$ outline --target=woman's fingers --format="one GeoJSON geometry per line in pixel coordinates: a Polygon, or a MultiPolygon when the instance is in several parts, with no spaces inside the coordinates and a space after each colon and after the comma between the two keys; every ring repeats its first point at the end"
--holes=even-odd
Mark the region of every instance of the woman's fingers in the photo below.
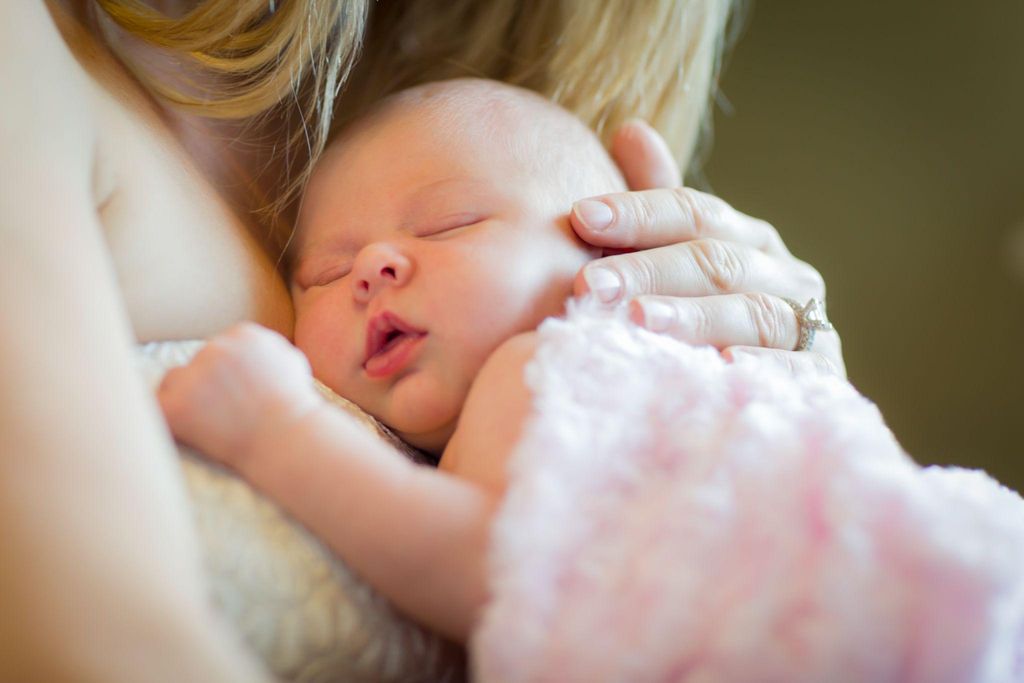
{"type": "Polygon", "coordinates": [[[793,353],[800,337],[800,323],[792,306],[780,297],[759,293],[746,293],[692,298],[645,296],[630,302],[630,318],[636,323],[654,332],[662,333],[692,344],[707,344],[723,350],[727,357],[747,359],[757,357],[768,358],[795,371],[825,372],[845,376],[839,337],[835,331],[817,331],[811,350],[793,353]]]}
{"type": "Polygon", "coordinates": [[[672,188],[682,185],[682,180],[678,165],[664,139],[647,123],[637,118],[626,122],[616,130],[611,143],[610,153],[623,175],[628,187],[632,190],[644,190],[656,188],[672,188]]]}
{"type": "Polygon", "coordinates": [[[841,377],[846,377],[845,369],[825,354],[811,351],[797,353],[756,347],[744,347],[739,346],[725,348],[721,354],[728,360],[735,363],[755,362],[776,364],[784,370],[794,375],[811,375],[832,374],[841,377]]]}
{"type": "Polygon", "coordinates": [[[800,340],[800,323],[792,306],[782,298],[762,293],[746,293],[685,299],[673,297],[646,296],[633,300],[630,305],[630,318],[636,323],[654,332],[662,333],[693,344],[708,344],[720,349],[731,349],[730,353],[757,355],[766,350],[775,350],[782,354],[780,362],[795,364],[817,371],[825,370],[841,376],[845,374],[840,361],[839,339],[835,332],[821,330],[816,333],[812,347],[807,352],[791,353],[800,340]]]}
{"type": "Polygon", "coordinates": [[[737,211],[718,197],[685,187],[603,195],[578,201],[574,205],[570,217],[571,224],[581,239],[596,246],[615,249],[644,249],[697,239],[712,239],[741,243],[772,254],[790,255],[775,228],[770,224],[737,211]]]}
{"type": "Polygon", "coordinates": [[[651,331],[665,334],[695,344],[709,344],[721,349],[733,346],[755,346],[791,351],[796,347],[800,335],[799,324],[792,307],[781,298],[761,293],[750,293],[685,299],[670,297],[643,297],[630,303],[630,316],[633,321],[651,331]]]}
{"type": "Polygon", "coordinates": [[[810,266],[791,257],[776,257],[738,243],[716,240],[696,240],[654,249],[609,256],[587,264],[574,281],[574,293],[579,296],[591,291],[604,303],[614,303],[620,300],[648,294],[666,296],[695,297],[742,292],[766,292],[803,301],[811,297],[824,298],[824,283],[819,273],[810,266]]]}

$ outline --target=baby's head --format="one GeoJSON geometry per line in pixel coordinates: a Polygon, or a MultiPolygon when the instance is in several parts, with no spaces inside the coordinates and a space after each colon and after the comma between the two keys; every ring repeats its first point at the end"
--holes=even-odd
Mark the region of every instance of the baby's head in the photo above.
{"type": "Polygon", "coordinates": [[[488,356],[510,337],[535,328],[545,317],[561,313],[578,270],[598,252],[575,237],[567,216],[576,199],[625,189],[620,175],[594,134],[570,114],[531,92],[489,81],[466,79],[425,85],[394,95],[352,125],[327,151],[315,171],[303,201],[292,258],[292,288],[296,309],[295,343],[307,354],[317,378],[394,429],[406,441],[424,450],[440,452],[453,431],[471,384],[488,356]]]}

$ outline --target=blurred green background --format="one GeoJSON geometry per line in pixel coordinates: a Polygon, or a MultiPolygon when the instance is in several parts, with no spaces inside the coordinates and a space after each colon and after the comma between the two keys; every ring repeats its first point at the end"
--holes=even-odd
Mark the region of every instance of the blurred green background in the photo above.
{"type": "Polygon", "coordinates": [[[1014,489],[1024,490],[1024,103],[1024,0],[999,0],[975,3],[945,1],[835,2],[816,0],[763,0],[747,6],[743,32],[725,63],[713,145],[704,170],[712,190],[741,210],[773,222],[795,254],[819,268],[828,283],[828,314],[841,331],[850,380],[880,407],[895,435],[917,461],[983,468],[1014,489]]]}

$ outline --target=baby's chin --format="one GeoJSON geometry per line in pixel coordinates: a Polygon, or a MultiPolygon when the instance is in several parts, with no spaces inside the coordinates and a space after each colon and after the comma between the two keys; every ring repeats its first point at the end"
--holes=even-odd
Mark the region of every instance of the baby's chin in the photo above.
{"type": "Polygon", "coordinates": [[[377,416],[407,443],[419,449],[438,456],[442,453],[454,433],[468,393],[469,383],[456,381],[446,377],[440,377],[436,371],[425,370],[412,373],[393,386],[381,407],[384,414],[377,416]]]}

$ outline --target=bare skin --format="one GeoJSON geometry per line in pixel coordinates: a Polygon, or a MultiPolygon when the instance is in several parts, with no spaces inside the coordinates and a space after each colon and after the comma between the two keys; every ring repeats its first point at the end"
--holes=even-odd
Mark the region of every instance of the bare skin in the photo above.
{"type": "MultiPolygon", "coordinates": [[[[257,669],[222,630],[207,607],[172,444],[154,403],[133,371],[132,351],[138,341],[205,337],[240,320],[252,320],[289,335],[292,315],[284,286],[260,246],[249,212],[255,206],[236,190],[249,181],[250,161],[219,142],[239,131],[212,128],[200,119],[173,115],[153,101],[95,37],[84,16],[88,0],[52,0],[48,3],[0,2],[0,78],[5,91],[0,110],[0,227],[6,247],[0,251],[0,307],[8,323],[0,343],[0,530],[10,562],[0,567],[4,617],[0,622],[0,679],[56,681],[259,680],[257,669]]],[[[693,221],[679,220],[675,231],[670,211],[657,231],[623,220],[602,238],[625,247],[639,235],[669,243],[688,238],[693,221]]],[[[632,178],[655,177],[641,145],[632,145],[632,178]]],[[[154,2],[173,15],[195,2],[154,2]]],[[[821,294],[815,281],[799,289],[802,297],[821,294]]],[[[642,283],[626,282],[628,292],[646,291],[642,283]]],[[[594,235],[576,224],[582,237],[594,235]]],[[[692,290],[674,285],[672,293],[692,290]]]]}
{"type": "Polygon", "coordinates": [[[161,405],[176,437],[232,468],[295,516],[395,605],[429,627],[463,643],[468,639],[487,600],[486,561],[491,524],[506,489],[506,464],[532,407],[523,369],[536,350],[536,327],[546,316],[559,315],[581,267],[596,257],[594,248],[578,240],[565,213],[576,196],[617,190],[624,184],[594,135],[563,111],[523,90],[472,79],[430,85],[399,95],[380,112],[363,120],[327,151],[307,189],[299,221],[292,288],[297,314],[295,340],[304,357],[279,336],[255,326],[242,326],[212,340],[188,366],[169,371],[159,391],[161,405]],[[374,439],[349,416],[325,404],[313,390],[310,373],[381,420],[410,444],[441,457],[438,469],[413,464],[374,439]],[[582,172],[574,160],[586,157],[582,172]]]}
{"type": "Polygon", "coordinates": [[[8,322],[0,346],[0,373],[5,387],[0,404],[0,530],[7,557],[21,560],[0,570],[5,619],[0,620],[0,678],[7,680],[259,680],[261,676],[208,611],[175,453],[155,403],[133,371],[131,350],[136,341],[202,337],[242,319],[256,320],[288,335],[292,312],[283,283],[254,238],[243,207],[233,203],[221,179],[227,152],[198,161],[163,112],[64,6],[16,2],[0,6],[0,76],[5,94],[0,113],[0,229],[5,247],[0,253],[0,309],[8,322]]]}
{"type": "Polygon", "coordinates": [[[536,332],[524,333],[506,341],[488,358],[469,390],[457,427],[443,448],[439,468],[415,464],[375,436],[350,415],[324,402],[313,390],[308,361],[283,338],[255,325],[240,325],[212,340],[187,367],[171,371],[160,389],[161,405],[178,438],[235,470],[289,512],[347,561],[349,566],[408,615],[459,643],[467,641],[487,600],[486,559],[492,521],[506,489],[506,462],[529,414],[532,397],[523,380],[523,371],[536,346],[536,332]]]}

